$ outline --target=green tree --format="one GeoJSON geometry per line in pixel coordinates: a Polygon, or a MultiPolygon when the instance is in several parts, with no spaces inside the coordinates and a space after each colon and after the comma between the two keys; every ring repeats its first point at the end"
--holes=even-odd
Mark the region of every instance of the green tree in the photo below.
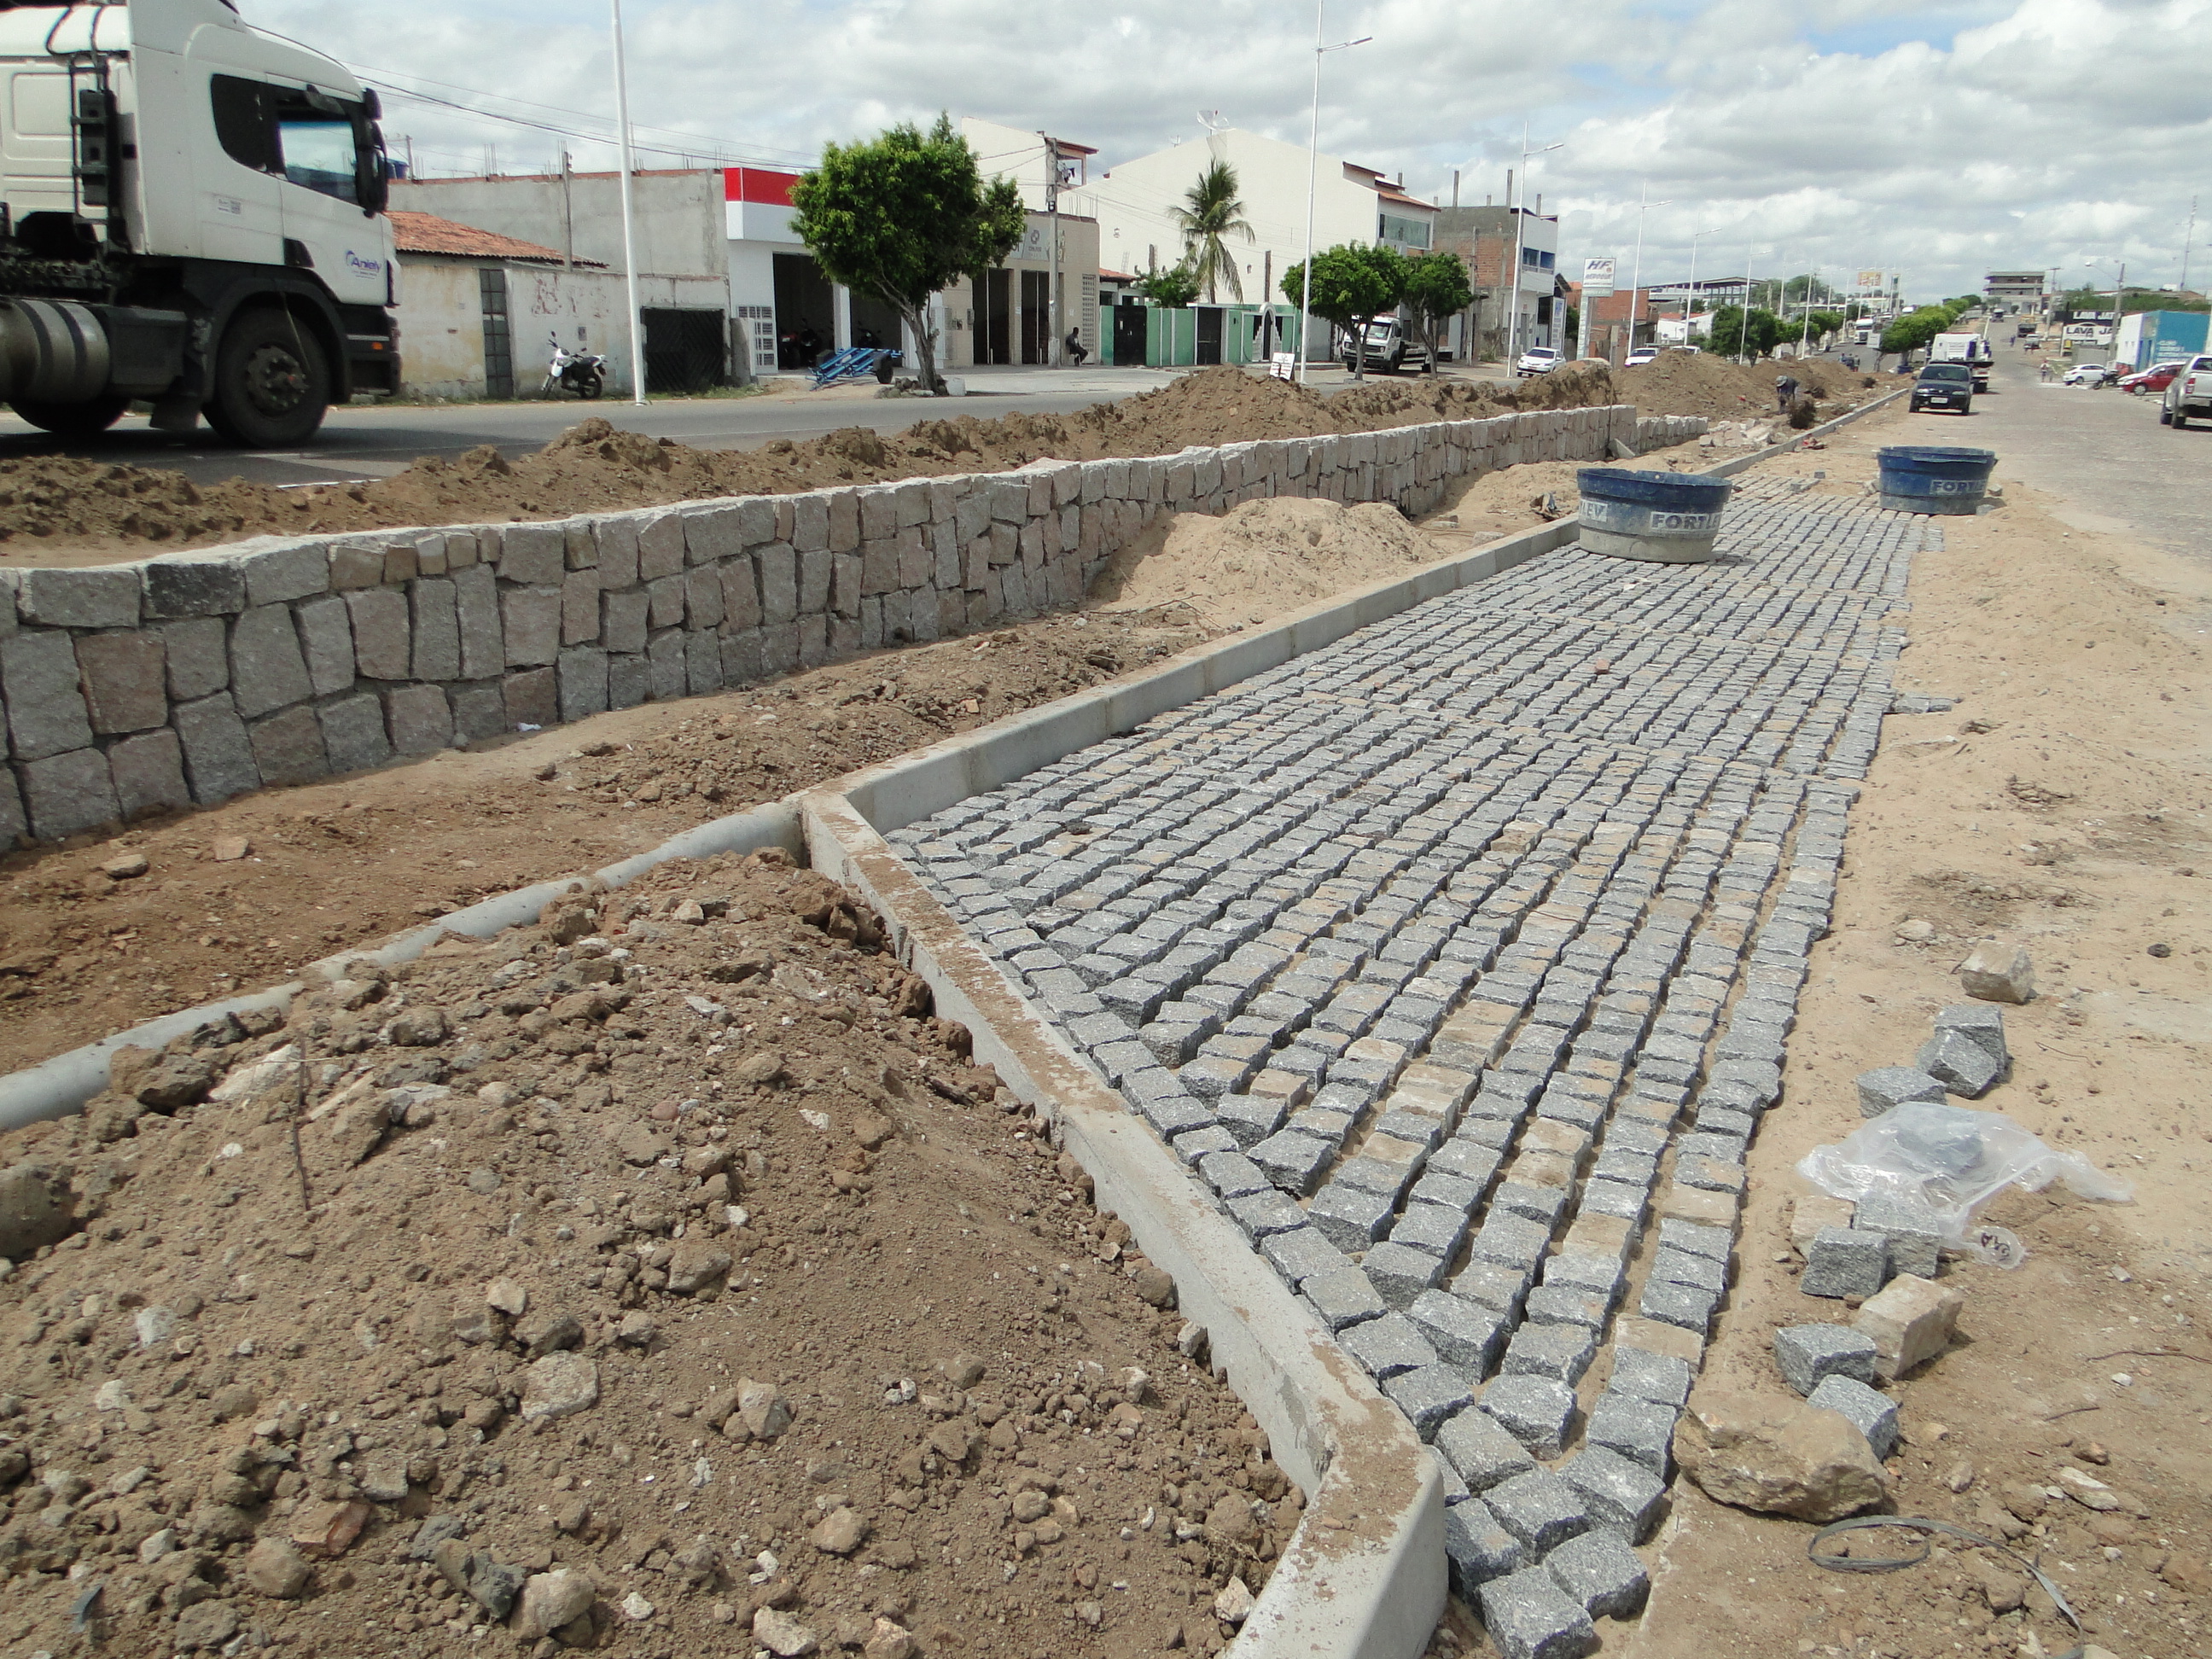
{"type": "Polygon", "coordinates": [[[1405,278],[1403,298],[1420,329],[1428,349],[1427,372],[1434,374],[1437,359],[1437,330],[1444,319],[1468,308],[1474,301],[1467,266],[1459,255],[1446,251],[1413,255],[1404,261],[1405,278]]]}
{"type": "Polygon", "coordinates": [[[926,313],[930,298],[962,276],[975,276],[1003,261],[1025,234],[1026,220],[1019,191],[1010,179],[984,184],[972,151],[942,113],[927,136],[911,124],[901,124],[870,142],[825,145],[820,166],[801,178],[793,189],[793,227],[828,278],[890,307],[916,341],[921,383],[933,392],[942,392],[934,359],[937,343],[926,313]]]}
{"type": "Polygon", "coordinates": [[[1224,238],[1237,235],[1249,243],[1255,239],[1253,230],[1244,216],[1235,171],[1226,161],[1215,161],[1185,195],[1184,205],[1172,210],[1172,216],[1184,240],[1185,261],[1209,302],[1214,301],[1218,287],[1226,285],[1233,300],[1243,300],[1237,260],[1226,246],[1224,238]]]}
{"type": "Polygon", "coordinates": [[[1785,328],[1781,319],[1770,311],[1754,307],[1749,313],[1747,325],[1743,307],[1729,303],[1719,307],[1714,313],[1708,343],[1710,349],[1719,356],[1757,357],[1769,354],[1783,335],[1785,328]]]}
{"type": "Polygon", "coordinates": [[[1946,331],[1955,319],[1946,306],[1925,306],[1892,321],[1884,330],[1877,348],[1881,353],[1905,355],[1926,346],[1937,333],[1946,331]]]}
{"type": "Polygon", "coordinates": [[[1187,264],[1153,270],[1135,284],[1138,292],[1158,307],[1172,308],[1188,307],[1197,298],[1199,285],[1187,264]]]}
{"type": "MultiPolygon", "coordinates": [[[[1313,314],[1351,332],[1354,342],[1354,379],[1364,379],[1364,328],[1354,326],[1379,313],[1393,311],[1405,295],[1407,261],[1392,248],[1382,246],[1345,244],[1315,255],[1310,308],[1313,314]]],[[[1282,280],[1282,292],[1295,307],[1303,301],[1304,269],[1303,264],[1291,265],[1282,280]]]]}

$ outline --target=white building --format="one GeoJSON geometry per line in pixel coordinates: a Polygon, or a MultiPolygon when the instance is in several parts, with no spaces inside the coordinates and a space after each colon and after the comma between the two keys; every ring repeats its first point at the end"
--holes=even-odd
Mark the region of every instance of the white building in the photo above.
{"type": "MultiPolygon", "coordinates": [[[[1097,220],[1100,263],[1105,269],[1139,274],[1181,263],[1186,250],[1173,215],[1204,173],[1218,161],[1233,167],[1252,240],[1231,239],[1229,245],[1237,259],[1237,292],[1216,291],[1212,301],[1284,304],[1279,283],[1285,270],[1305,258],[1310,154],[1306,148],[1231,127],[1117,164],[1062,191],[1061,206],[1097,220]]],[[[1409,195],[1378,172],[1323,155],[1314,170],[1312,246],[1318,252],[1341,244],[1388,244],[1408,253],[1428,252],[1434,244],[1436,207],[1409,195]]]]}

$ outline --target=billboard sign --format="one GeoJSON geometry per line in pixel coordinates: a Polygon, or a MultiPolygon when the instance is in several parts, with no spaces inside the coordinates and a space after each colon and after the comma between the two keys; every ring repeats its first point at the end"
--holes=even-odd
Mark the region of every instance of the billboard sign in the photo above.
{"type": "Polygon", "coordinates": [[[1615,291],[1615,258],[1611,257],[1585,258],[1583,292],[1586,298],[1610,297],[1615,291]]]}
{"type": "Polygon", "coordinates": [[[1884,273],[1879,270],[1860,270],[1856,275],[1856,287],[1862,290],[1879,289],[1884,286],[1884,273]]]}

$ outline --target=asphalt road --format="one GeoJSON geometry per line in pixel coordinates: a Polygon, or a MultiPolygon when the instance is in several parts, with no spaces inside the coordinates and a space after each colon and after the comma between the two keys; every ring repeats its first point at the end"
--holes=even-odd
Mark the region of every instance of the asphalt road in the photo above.
{"type": "Polygon", "coordinates": [[[0,409],[0,459],[40,454],[75,454],[137,465],[177,469],[198,484],[238,478],[276,485],[389,477],[424,455],[450,459],[481,445],[492,444],[511,458],[534,451],[588,415],[599,415],[623,428],[708,449],[751,449],[779,436],[799,441],[856,424],[888,434],[924,419],[962,413],[988,419],[1011,412],[1066,413],[1166,385],[1173,372],[1095,368],[1081,370],[988,371],[969,378],[972,394],[963,399],[878,399],[872,384],[736,398],[655,400],[643,408],[616,400],[389,406],[365,404],[333,409],[313,443],[292,452],[231,449],[204,428],[184,438],[154,431],[142,417],[128,416],[94,443],[64,443],[0,409]]]}
{"type": "Polygon", "coordinates": [[[2104,532],[2131,530],[2146,540],[2199,558],[2212,557],[2212,542],[2206,538],[2207,501],[2212,498],[2212,431],[2196,426],[2178,433],[2159,423],[2156,397],[2137,398],[2111,389],[2069,388],[2036,378],[2041,357],[1999,343],[1990,394],[1976,397],[1970,416],[1930,414],[1907,416],[1899,428],[1899,441],[1983,447],[1998,453],[1997,479],[2014,479],[2064,498],[2063,515],[2083,529],[2104,532]]]}

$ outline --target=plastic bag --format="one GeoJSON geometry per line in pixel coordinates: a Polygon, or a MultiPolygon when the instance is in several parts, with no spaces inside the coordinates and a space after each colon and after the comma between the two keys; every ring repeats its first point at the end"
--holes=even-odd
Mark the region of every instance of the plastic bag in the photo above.
{"type": "Polygon", "coordinates": [[[1797,1164],[1798,1172],[1828,1194],[1857,1202],[1875,1193],[1894,1195],[1929,1213],[1946,1245],[1996,1266],[2015,1267],[2027,1255],[2015,1235],[1974,1221],[1974,1211],[2008,1185],[2034,1192],[2059,1178],[2079,1197],[2123,1203],[2132,1198],[2131,1186],[2100,1171],[2078,1154],[2057,1151],[2005,1115],[1933,1103],[1906,1103],[1868,1121],[1838,1145],[1818,1146],[1797,1164]]]}

